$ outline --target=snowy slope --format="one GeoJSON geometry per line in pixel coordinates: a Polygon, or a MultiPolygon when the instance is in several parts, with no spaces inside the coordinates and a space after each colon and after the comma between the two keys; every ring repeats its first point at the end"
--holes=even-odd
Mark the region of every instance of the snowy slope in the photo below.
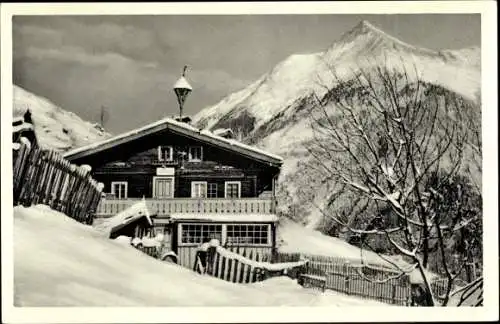
{"type": "Polygon", "coordinates": [[[289,57],[248,87],[225,98],[213,106],[204,109],[194,117],[194,121],[205,128],[211,128],[230,117],[235,118],[244,112],[255,118],[255,129],[284,110],[298,98],[311,94],[313,90],[321,93],[324,85],[331,86],[332,79],[330,66],[334,67],[340,75],[347,73],[356,66],[363,65],[377,65],[386,60],[395,64],[402,62],[409,70],[413,70],[413,63],[417,66],[422,78],[427,81],[439,84],[468,98],[474,99],[477,92],[480,88],[480,49],[475,47],[459,50],[436,51],[412,46],[401,41],[385,33],[368,22],[362,21],[350,31],[346,33],[325,52],[311,54],[293,55],[289,57]]]}
{"type": "Polygon", "coordinates": [[[31,112],[37,138],[43,148],[49,148],[64,152],[70,149],[81,146],[110,137],[111,135],[101,130],[99,126],[83,120],[75,114],[64,110],[45,98],[36,95],[18,86],[14,85],[13,104],[13,117],[22,116],[28,108],[31,112]]]}
{"type": "MultiPolygon", "coordinates": [[[[316,226],[322,217],[312,205],[321,206],[324,194],[329,188],[318,187],[316,195],[308,201],[298,201],[295,192],[308,183],[304,176],[307,170],[301,169],[300,164],[306,163],[309,157],[304,145],[312,138],[309,116],[316,102],[316,96],[320,97],[337,83],[331,71],[334,70],[339,77],[347,79],[358,66],[368,69],[386,64],[396,69],[405,68],[412,79],[416,66],[420,79],[443,87],[452,93],[467,100],[476,100],[480,91],[480,49],[476,47],[457,50],[435,51],[416,47],[401,41],[385,33],[368,22],[362,21],[330,46],[325,52],[310,54],[292,55],[245,89],[230,95],[218,103],[201,111],[194,117],[194,121],[199,127],[212,129],[221,128],[232,128],[248,143],[285,158],[279,183],[287,189],[295,203],[299,205],[309,204],[306,224],[316,226]]],[[[287,208],[282,199],[280,205],[287,208]]]]}
{"type": "Polygon", "coordinates": [[[288,278],[281,277],[254,284],[236,284],[201,275],[173,264],[162,262],[134,249],[126,242],[119,240],[109,240],[103,234],[91,227],[80,224],[62,214],[42,205],[28,208],[14,207],[14,300],[16,306],[286,306],[307,306],[386,305],[373,301],[359,299],[330,291],[323,293],[300,287],[296,282],[288,278]]]}

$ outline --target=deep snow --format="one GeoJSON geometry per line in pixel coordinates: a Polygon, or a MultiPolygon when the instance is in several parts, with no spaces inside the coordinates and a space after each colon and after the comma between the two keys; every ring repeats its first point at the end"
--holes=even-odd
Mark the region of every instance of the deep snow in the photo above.
{"type": "MultiPolygon", "coordinates": [[[[287,220],[283,220],[280,224],[278,231],[281,242],[279,249],[282,252],[295,253],[297,252],[306,255],[313,255],[342,258],[354,264],[365,264],[374,267],[390,268],[396,271],[405,271],[409,276],[409,280],[414,283],[423,282],[422,276],[418,270],[413,268],[412,265],[402,260],[400,256],[394,255],[389,256],[385,255],[382,257],[374,252],[351,245],[341,239],[326,235],[316,230],[311,229],[287,220]]],[[[426,271],[426,275],[429,280],[437,279],[436,274],[426,271]]]]}
{"type": "Polygon", "coordinates": [[[173,264],[165,263],[144,254],[120,240],[110,240],[102,233],[89,226],[78,223],[70,218],[43,205],[39,205],[28,208],[14,207],[14,300],[16,306],[202,306],[306,306],[387,305],[373,301],[360,299],[329,291],[323,293],[301,287],[289,278],[281,277],[254,284],[235,284],[198,274],[173,264]]]}

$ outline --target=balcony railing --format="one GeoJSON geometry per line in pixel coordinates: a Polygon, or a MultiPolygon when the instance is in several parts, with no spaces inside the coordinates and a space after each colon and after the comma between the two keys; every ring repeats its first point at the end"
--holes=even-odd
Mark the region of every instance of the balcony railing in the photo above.
{"type": "MultiPolygon", "coordinates": [[[[146,203],[151,214],[162,215],[168,215],[174,213],[246,213],[267,214],[275,212],[275,200],[271,198],[242,198],[236,199],[214,198],[200,199],[192,198],[150,199],[146,198],[146,203]]],[[[112,216],[124,210],[140,200],[140,198],[131,198],[127,199],[102,199],[97,209],[96,214],[97,217],[107,217],[112,216]]]]}

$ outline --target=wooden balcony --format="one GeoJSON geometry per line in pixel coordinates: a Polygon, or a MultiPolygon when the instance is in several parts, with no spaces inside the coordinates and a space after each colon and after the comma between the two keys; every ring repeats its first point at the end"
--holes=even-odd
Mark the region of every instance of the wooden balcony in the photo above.
{"type": "MultiPolygon", "coordinates": [[[[172,213],[249,213],[266,214],[275,213],[275,200],[271,198],[242,198],[236,199],[214,198],[201,199],[191,198],[180,198],[162,199],[146,198],[146,203],[151,214],[162,215],[168,215],[172,213]]],[[[96,217],[110,217],[124,210],[142,199],[139,198],[130,198],[128,199],[102,199],[98,206],[96,213],[96,217]]]]}

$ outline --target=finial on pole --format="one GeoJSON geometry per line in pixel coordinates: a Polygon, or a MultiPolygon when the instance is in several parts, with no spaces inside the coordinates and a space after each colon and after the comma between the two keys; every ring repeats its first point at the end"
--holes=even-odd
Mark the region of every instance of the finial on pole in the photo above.
{"type": "Polygon", "coordinates": [[[184,64],[182,75],[180,79],[175,83],[174,88],[175,93],[176,93],[179,105],[179,120],[182,120],[183,116],[183,109],[184,103],[188,94],[192,91],[192,88],[185,78],[185,74],[188,66],[184,64]]]}

